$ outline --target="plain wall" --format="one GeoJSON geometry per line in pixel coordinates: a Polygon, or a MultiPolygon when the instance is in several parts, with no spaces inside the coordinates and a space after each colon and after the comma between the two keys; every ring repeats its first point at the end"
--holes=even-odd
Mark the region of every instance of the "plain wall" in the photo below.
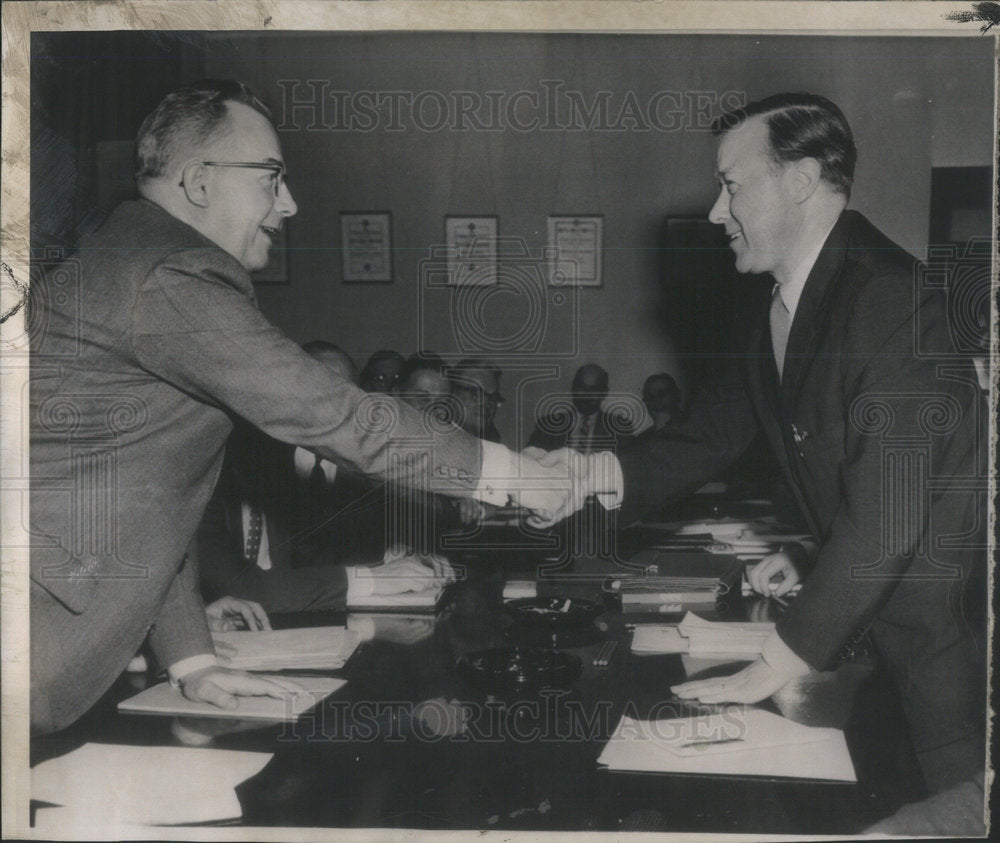
{"type": "MultiPolygon", "coordinates": [[[[552,288],[543,288],[544,305],[514,291],[477,301],[493,338],[514,335],[529,320],[542,320],[542,351],[508,358],[494,354],[506,371],[503,388],[508,400],[497,421],[506,443],[517,444],[530,434],[536,401],[553,390],[567,391],[575,367],[597,361],[610,371],[612,390],[637,394],[648,373],[679,370],[658,315],[664,221],[667,216],[704,216],[714,200],[714,141],[705,127],[726,92],[750,100],[783,90],[806,90],[827,96],[842,107],[853,127],[859,150],[853,205],[904,247],[921,256],[926,248],[932,166],[992,165],[993,99],[992,40],[942,38],[405,34],[287,34],[210,36],[205,59],[208,74],[247,80],[275,110],[298,212],[289,227],[289,284],[257,287],[262,309],[295,340],[330,339],[352,353],[360,366],[376,348],[391,347],[408,354],[420,347],[444,354],[465,354],[454,326],[474,318],[476,301],[429,282],[428,263],[432,247],[443,244],[445,215],[497,215],[500,233],[529,254],[501,265],[539,267],[549,214],[602,215],[604,222],[603,286],[574,290],[558,304],[552,288]],[[660,91],[679,91],[688,105],[703,91],[709,104],[674,131],[642,130],[634,120],[622,130],[458,130],[423,131],[407,119],[401,131],[389,130],[387,110],[371,132],[312,128],[308,108],[292,112],[287,92],[311,100],[307,80],[327,80],[328,91],[420,92],[543,93],[542,80],[556,80],[588,101],[607,90],[613,119],[631,92],[642,105],[660,91]],[[342,284],[340,211],[392,212],[394,282],[386,284],[342,284]]],[[[424,121],[438,119],[428,99],[424,121]]],[[[327,126],[339,118],[331,109],[327,126]]]]}

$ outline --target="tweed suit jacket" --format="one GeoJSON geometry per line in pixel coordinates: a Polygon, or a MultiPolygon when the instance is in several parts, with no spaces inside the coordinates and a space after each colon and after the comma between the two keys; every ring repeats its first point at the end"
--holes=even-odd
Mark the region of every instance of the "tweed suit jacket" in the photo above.
{"type": "Polygon", "coordinates": [[[619,454],[625,480],[622,519],[627,521],[692,491],[736,458],[762,428],[821,550],[796,599],[777,624],[783,642],[814,668],[830,667],[845,644],[877,618],[903,626],[915,624],[933,582],[946,588],[967,575],[976,558],[971,537],[985,500],[975,492],[982,420],[971,366],[953,353],[943,292],[932,284],[922,285],[919,264],[856,212],[844,211],[831,232],[807,280],[791,328],[780,386],[774,362],[764,299],[747,358],[733,367],[734,376],[695,397],[687,423],[665,435],[646,438],[619,454]]]}
{"type": "Polygon", "coordinates": [[[476,489],[481,462],[481,444],[462,432],[428,430],[417,412],[388,399],[369,396],[309,357],[258,312],[249,275],[237,261],[205,237],[148,200],[119,205],[100,231],[82,241],[78,255],[34,283],[29,313],[33,332],[30,406],[31,654],[32,724],[37,731],[64,727],[89,708],[117,677],[148,633],[157,658],[165,665],[213,649],[198,596],[195,565],[182,563],[216,481],[233,416],[240,416],[280,440],[297,444],[366,475],[389,476],[405,486],[431,482],[435,491],[464,496],[476,489]]]}

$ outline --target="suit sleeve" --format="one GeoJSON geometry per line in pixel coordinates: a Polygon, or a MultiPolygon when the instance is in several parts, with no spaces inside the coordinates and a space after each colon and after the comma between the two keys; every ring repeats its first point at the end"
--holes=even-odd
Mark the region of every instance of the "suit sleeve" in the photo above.
{"type": "Polygon", "coordinates": [[[154,654],[162,666],[168,667],[188,657],[204,654],[214,654],[214,649],[207,623],[204,606],[198,591],[198,565],[190,548],[178,573],[174,576],[150,633],[149,640],[154,654]]]}
{"type": "Polygon", "coordinates": [[[246,562],[242,555],[242,536],[232,534],[227,521],[223,488],[217,488],[197,530],[197,546],[202,586],[207,600],[211,601],[227,595],[258,602],[269,613],[342,610],[346,601],[347,579],[345,569],[339,565],[314,566],[265,570],[246,562]]]}
{"type": "MultiPolygon", "coordinates": [[[[950,534],[969,521],[969,495],[927,491],[928,478],[970,477],[975,441],[965,430],[971,408],[961,390],[937,374],[938,361],[926,354],[948,354],[950,347],[942,302],[928,294],[920,304],[918,320],[913,303],[911,278],[875,279],[860,296],[852,312],[843,352],[845,428],[839,474],[840,501],[826,536],[822,537],[816,562],[796,600],[777,623],[777,634],[798,656],[817,669],[829,668],[853,633],[863,632],[894,591],[903,599],[947,575],[939,563],[960,559],[964,550],[941,548],[931,529],[950,534]],[[901,443],[900,460],[914,459],[913,475],[898,472],[903,463],[888,455],[886,444],[901,443]],[[924,456],[905,442],[925,442],[929,450],[923,477],[916,472],[924,456]],[[949,427],[948,417],[954,415],[960,425],[949,427]]],[[[809,449],[832,446],[810,441],[800,444],[800,463],[808,481],[809,464],[820,461],[809,449]]]]}
{"type": "Polygon", "coordinates": [[[758,430],[758,424],[735,362],[720,381],[696,394],[688,416],[683,422],[674,423],[624,446],[618,454],[624,480],[624,494],[620,517],[622,524],[646,516],[675,500],[695,491],[738,458],[752,441],[758,430]]]}
{"type": "Polygon", "coordinates": [[[366,475],[384,477],[408,487],[430,487],[437,492],[457,496],[469,495],[476,489],[481,468],[481,443],[453,426],[435,425],[413,409],[387,396],[368,395],[307,355],[260,314],[252,298],[245,272],[227,255],[189,249],[171,254],[152,270],[133,302],[131,343],[139,363],[156,376],[205,401],[232,410],[278,440],[302,446],[366,475]]]}

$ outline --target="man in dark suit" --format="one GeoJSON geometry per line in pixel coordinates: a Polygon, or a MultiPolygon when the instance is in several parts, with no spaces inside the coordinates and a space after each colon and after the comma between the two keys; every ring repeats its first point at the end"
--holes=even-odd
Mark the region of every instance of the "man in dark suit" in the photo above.
{"type": "Polygon", "coordinates": [[[626,415],[604,410],[602,406],[609,393],[609,375],[600,365],[589,363],[578,368],[571,383],[572,399],[570,404],[563,404],[539,419],[536,427],[529,440],[529,447],[548,451],[568,447],[582,453],[591,453],[613,448],[621,441],[633,434],[632,423],[626,415]]]}
{"type": "Polygon", "coordinates": [[[287,186],[279,139],[266,108],[241,82],[209,80],[169,94],[145,120],[137,138],[137,182],[142,199],[122,204],[69,262],[32,285],[31,452],[31,720],[34,731],[50,731],[71,724],[107,690],[145,639],[187,698],[233,708],[241,695],[281,693],[274,683],[217,665],[197,586],[197,570],[185,554],[219,473],[226,438],[236,414],[275,437],[366,474],[414,487],[429,483],[435,492],[502,503],[512,498],[549,521],[582,504],[558,473],[459,431],[425,425],[419,413],[385,396],[367,395],[309,357],[264,318],[257,308],[249,271],[265,267],[272,242],[297,207],[287,186]],[[530,494],[519,491],[517,476],[542,475],[530,494]]]}
{"type": "Polygon", "coordinates": [[[239,424],[228,442],[220,479],[197,530],[197,553],[203,597],[210,601],[228,595],[257,603],[268,613],[343,610],[349,601],[370,595],[420,591],[453,578],[449,563],[441,557],[430,558],[378,548],[377,554],[364,561],[377,564],[346,565],[352,553],[351,543],[338,541],[338,513],[315,515],[326,503],[326,489],[317,490],[294,474],[292,446],[277,441],[244,424],[239,424]]]}
{"type": "MultiPolygon", "coordinates": [[[[844,647],[868,630],[883,664],[896,682],[922,774],[930,790],[941,790],[983,769],[985,653],[977,649],[967,606],[970,572],[985,559],[976,534],[985,513],[985,476],[978,473],[976,379],[971,367],[953,354],[943,294],[919,285],[919,264],[856,212],[847,210],[856,154],[850,127],[838,107],[819,96],[791,94],[773,96],[724,117],[717,126],[720,192],[709,219],[725,227],[740,273],[770,273],[776,282],[769,302],[763,300],[751,352],[732,380],[694,398],[683,442],[672,436],[653,437],[619,454],[617,490],[623,497],[623,518],[631,518],[693,490],[736,458],[762,428],[819,548],[811,560],[800,549],[766,558],[753,581],[764,592],[772,576],[784,576],[788,586],[802,576],[802,587],[757,661],[735,675],[686,683],[673,689],[681,696],[709,702],[757,702],[813,669],[832,668],[844,647]]],[[[616,467],[605,465],[599,482],[606,487],[616,467]]],[[[574,457],[584,476],[592,458],[574,457]]]]}

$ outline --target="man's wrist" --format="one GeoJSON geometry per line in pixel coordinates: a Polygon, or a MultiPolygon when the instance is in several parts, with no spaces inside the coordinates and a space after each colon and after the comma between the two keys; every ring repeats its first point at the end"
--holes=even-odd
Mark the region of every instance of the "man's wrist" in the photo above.
{"type": "Polygon", "coordinates": [[[765,641],[762,647],[762,658],[769,666],[781,675],[786,676],[789,680],[809,673],[811,669],[808,663],[801,659],[780,637],[776,632],[772,632],[765,641]]]}
{"type": "Polygon", "coordinates": [[[481,444],[482,448],[482,466],[478,485],[472,496],[477,500],[503,508],[508,504],[512,492],[516,487],[516,481],[518,474],[518,459],[516,454],[502,445],[483,440],[481,444]]]}
{"type": "Polygon", "coordinates": [[[605,451],[590,455],[589,493],[595,495],[602,506],[606,509],[616,509],[620,507],[624,496],[624,479],[620,463],[612,451],[605,451]]]}
{"type": "Polygon", "coordinates": [[[185,678],[199,671],[218,666],[218,662],[215,654],[204,653],[182,659],[169,666],[167,671],[170,684],[175,687],[179,686],[185,678]]]}
{"type": "Polygon", "coordinates": [[[375,591],[375,577],[371,568],[366,566],[346,566],[345,570],[347,581],[347,587],[346,600],[348,604],[372,595],[375,591]]]}

